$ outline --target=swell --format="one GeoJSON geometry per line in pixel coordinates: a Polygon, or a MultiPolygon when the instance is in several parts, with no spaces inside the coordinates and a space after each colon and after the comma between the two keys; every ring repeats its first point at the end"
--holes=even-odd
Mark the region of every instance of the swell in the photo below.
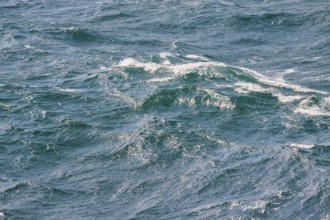
{"type": "Polygon", "coordinates": [[[130,83],[130,92],[122,90],[119,96],[126,100],[134,99],[130,102],[136,114],[150,114],[161,118],[182,121],[197,124],[202,127],[207,126],[212,116],[212,123],[230,143],[234,141],[243,144],[260,146],[273,144],[284,145],[295,148],[302,148],[311,146],[327,144],[329,140],[322,138],[329,130],[328,118],[330,113],[329,104],[329,95],[327,91],[316,90],[286,81],[281,78],[271,78],[250,69],[232,66],[219,62],[212,61],[205,57],[194,55],[179,56],[169,53],[161,53],[158,57],[154,58],[154,62],[144,62],[128,58],[108,70],[126,75],[126,79],[139,82],[138,84],[130,83]],[[265,140],[261,137],[270,137],[265,140]],[[143,94],[137,95],[143,90],[143,94]],[[169,116],[170,111],[173,115],[169,116]]]}

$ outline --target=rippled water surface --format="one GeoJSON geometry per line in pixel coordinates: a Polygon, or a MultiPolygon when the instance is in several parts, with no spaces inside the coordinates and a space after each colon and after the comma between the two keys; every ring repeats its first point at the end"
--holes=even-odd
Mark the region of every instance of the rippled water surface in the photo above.
{"type": "Polygon", "coordinates": [[[314,219],[330,219],[330,7],[329,1],[285,0],[276,1],[262,0],[233,1],[229,0],[155,0],[89,1],[7,0],[0,3],[0,219],[314,219]]]}

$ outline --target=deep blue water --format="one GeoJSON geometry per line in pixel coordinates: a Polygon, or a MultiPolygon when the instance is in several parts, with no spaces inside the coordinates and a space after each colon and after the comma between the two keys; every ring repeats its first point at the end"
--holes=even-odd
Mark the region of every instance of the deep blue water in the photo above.
{"type": "Polygon", "coordinates": [[[247,219],[330,219],[330,1],[282,0],[277,1],[263,0],[189,0],[185,1],[171,0],[108,0],[89,1],[39,0],[2,0],[0,6],[0,219],[247,219]]]}

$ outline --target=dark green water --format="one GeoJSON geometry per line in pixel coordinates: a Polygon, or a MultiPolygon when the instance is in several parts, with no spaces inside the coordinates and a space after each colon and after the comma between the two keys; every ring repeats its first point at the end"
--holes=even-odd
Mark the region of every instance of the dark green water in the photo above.
{"type": "Polygon", "coordinates": [[[313,219],[330,219],[330,6],[327,1],[266,1],[217,1],[213,0],[175,1],[171,0],[157,1],[82,1],[10,0],[0,4],[0,219],[313,219]]]}

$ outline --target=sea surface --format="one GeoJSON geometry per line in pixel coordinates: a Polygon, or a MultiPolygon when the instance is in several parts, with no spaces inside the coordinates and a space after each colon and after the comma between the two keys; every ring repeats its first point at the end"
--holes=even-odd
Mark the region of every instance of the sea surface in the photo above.
{"type": "Polygon", "coordinates": [[[156,0],[151,1],[143,0],[1,0],[0,5],[0,220],[30,219],[200,219],[297,219],[330,220],[330,2],[326,0],[156,0]]]}

